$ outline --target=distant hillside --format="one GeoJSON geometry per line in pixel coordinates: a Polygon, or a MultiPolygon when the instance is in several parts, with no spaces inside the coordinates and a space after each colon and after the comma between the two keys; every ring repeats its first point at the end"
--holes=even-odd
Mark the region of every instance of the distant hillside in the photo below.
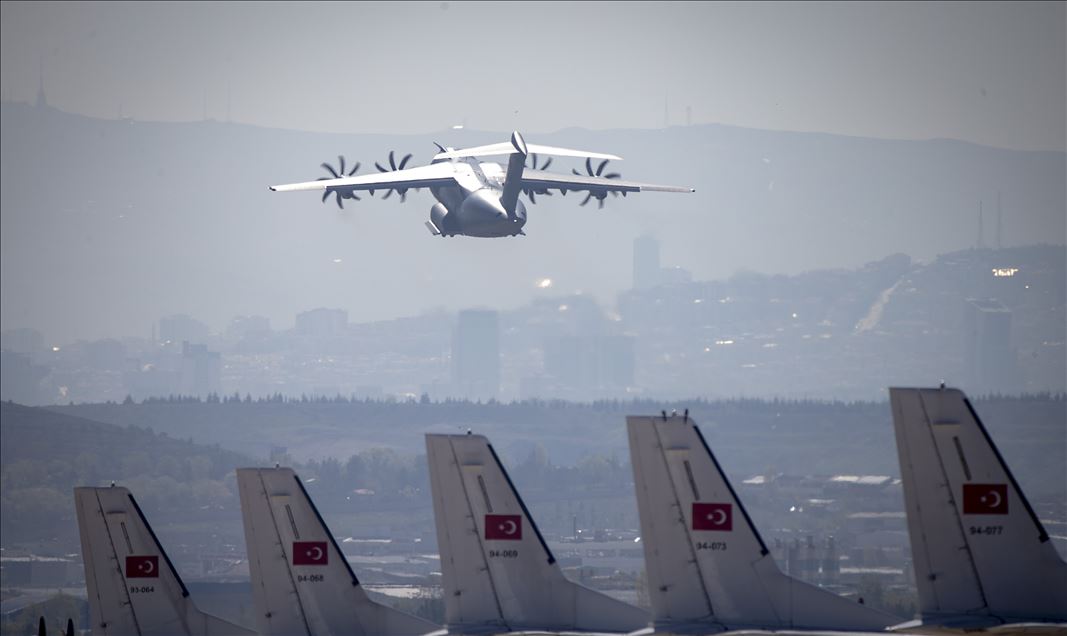
{"type": "MultiPolygon", "coordinates": [[[[518,463],[539,451],[554,465],[573,465],[588,457],[615,457],[626,463],[629,456],[624,423],[625,415],[685,408],[702,425],[728,473],[739,478],[768,473],[807,474],[862,473],[899,474],[888,403],[738,400],[674,403],[648,402],[600,402],[588,405],[559,402],[530,402],[506,404],[387,402],[291,402],[97,404],[49,408],[55,411],[125,425],[134,422],[161,432],[265,456],[271,445],[284,446],[298,462],[332,457],[342,462],[359,452],[382,446],[404,455],[423,454],[425,432],[460,432],[469,429],[489,436],[506,461],[518,463]]],[[[1067,448],[1067,401],[1062,397],[977,398],[976,408],[1024,485],[1042,493],[1063,493],[1067,448]]]]}
{"type": "MultiPolygon", "coordinates": [[[[2,317],[5,328],[30,325],[59,340],[148,333],[159,316],[184,311],[220,330],[235,314],[260,313],[287,328],[296,312],[319,306],[344,307],[353,322],[412,315],[431,307],[516,306],[531,299],[537,279],[552,278],[559,292],[586,291],[605,301],[631,285],[632,239],[647,230],[661,238],[664,265],[687,267],[698,280],[723,279],[739,269],[780,274],[859,265],[899,252],[921,260],[977,244],[979,202],[984,201],[984,245],[1065,242],[1065,153],[1010,151],[948,140],[893,141],[823,134],[766,131],[714,125],[648,130],[562,130],[529,141],[618,153],[627,159],[615,167],[634,180],[695,186],[695,195],[647,194],[609,199],[606,210],[578,206],[579,197],[541,197],[531,211],[526,237],[510,240],[434,239],[421,226],[433,201],[427,192],[411,192],[405,205],[375,197],[351,203],[341,212],[308,193],[270,193],[267,184],[313,179],[325,173],[318,165],[344,154],[366,174],[392,150],[414,153],[416,164],[430,159],[434,141],[463,147],[506,138],[506,132],[451,131],[416,136],[303,133],[216,122],[155,123],[93,119],[20,104],[3,103],[0,173],[2,180],[2,317]],[[1002,196],[1002,234],[998,235],[997,194],[1002,196]]],[[[579,163],[560,158],[552,166],[566,172],[579,163]]]]}
{"type": "Polygon", "coordinates": [[[105,485],[113,481],[131,488],[146,511],[165,517],[234,503],[236,490],[232,488],[234,467],[256,464],[252,459],[238,452],[176,439],[150,429],[104,423],[60,413],[5,402],[0,404],[0,448],[2,513],[0,523],[5,541],[26,541],[45,527],[69,540],[73,532],[74,514],[72,490],[75,486],[105,485]]]}

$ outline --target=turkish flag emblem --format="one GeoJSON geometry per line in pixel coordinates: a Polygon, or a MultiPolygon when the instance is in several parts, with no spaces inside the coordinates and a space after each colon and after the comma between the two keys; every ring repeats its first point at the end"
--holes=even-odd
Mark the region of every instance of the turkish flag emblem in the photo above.
{"type": "Polygon", "coordinates": [[[1006,484],[963,484],[963,514],[1004,515],[1008,514],[1008,493],[1006,484]]]}
{"type": "Polygon", "coordinates": [[[522,540],[522,515],[486,514],[484,519],[485,525],[484,535],[486,540],[522,540]]]}
{"type": "Polygon", "coordinates": [[[693,502],[692,507],[692,530],[711,531],[732,531],[732,504],[726,503],[709,503],[693,502]]]}
{"type": "Polygon", "coordinates": [[[125,563],[125,573],[127,578],[158,578],[158,556],[127,556],[125,563]]]}
{"type": "Polygon", "coordinates": [[[293,541],[292,561],[293,565],[328,565],[328,554],[327,543],[324,541],[293,541]]]}

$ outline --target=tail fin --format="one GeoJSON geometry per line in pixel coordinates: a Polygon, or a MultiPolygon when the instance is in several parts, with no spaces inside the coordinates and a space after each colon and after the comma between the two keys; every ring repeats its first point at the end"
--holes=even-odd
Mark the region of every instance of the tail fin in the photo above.
{"type": "Polygon", "coordinates": [[[590,630],[624,632],[646,627],[648,615],[642,610],[567,580],[485,436],[428,434],[426,441],[445,597],[446,621],[450,629],[485,629],[590,630]]]}
{"type": "Polygon", "coordinates": [[[295,472],[288,468],[241,468],[237,473],[254,600],[258,617],[258,630],[261,635],[330,634],[375,634],[384,636],[422,634],[439,629],[435,624],[375,602],[368,597],[295,472]]]}
{"type": "Polygon", "coordinates": [[[893,616],[879,612],[782,574],[696,425],[688,416],[627,417],[627,423],[649,587],[655,624],[682,629],[702,624],[727,629],[748,628],[857,629],[879,630],[898,621],[893,616]]]}
{"type": "Polygon", "coordinates": [[[80,487],[74,491],[90,609],[91,627],[93,635],[178,634],[205,636],[227,634],[254,634],[252,631],[200,611],[189,597],[189,593],[128,489],[113,486],[104,488],[80,487]]]}
{"type": "Polygon", "coordinates": [[[519,132],[515,130],[510,140],[514,150],[510,155],[501,199],[501,203],[510,219],[516,219],[516,209],[519,195],[522,190],[522,176],[524,171],[527,152],[526,144],[519,132]]]}
{"type": "Polygon", "coordinates": [[[965,395],[957,389],[890,388],[890,393],[920,605],[924,624],[977,625],[1024,621],[1067,621],[1067,568],[965,395]]]}

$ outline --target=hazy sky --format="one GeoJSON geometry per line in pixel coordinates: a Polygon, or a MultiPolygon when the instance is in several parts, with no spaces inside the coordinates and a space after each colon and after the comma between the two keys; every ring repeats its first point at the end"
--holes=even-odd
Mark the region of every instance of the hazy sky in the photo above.
{"type": "Polygon", "coordinates": [[[427,132],[463,122],[480,129],[544,132],[575,126],[591,128],[651,128],[663,126],[666,100],[671,124],[685,123],[689,107],[693,122],[895,138],[949,137],[1014,149],[1065,149],[1067,86],[1064,3],[587,3],[468,3],[456,2],[325,4],[245,3],[2,3],[2,90],[5,98],[32,99],[42,65],[49,102],[65,110],[112,118],[119,113],[149,120],[225,119],[273,127],[338,132],[427,132]]]}

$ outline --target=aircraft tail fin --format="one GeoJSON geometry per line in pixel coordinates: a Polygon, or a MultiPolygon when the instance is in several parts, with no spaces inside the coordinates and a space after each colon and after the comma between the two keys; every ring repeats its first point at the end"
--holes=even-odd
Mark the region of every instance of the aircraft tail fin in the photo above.
{"type": "Polygon", "coordinates": [[[570,630],[626,632],[646,627],[648,620],[645,611],[566,579],[555,558],[511,482],[492,446],[484,436],[427,434],[426,443],[445,597],[446,622],[451,630],[570,630]]]}
{"type": "Polygon", "coordinates": [[[528,152],[525,142],[520,133],[516,131],[512,134],[511,141],[514,152],[510,154],[503,191],[500,200],[509,218],[514,219],[516,215],[516,208],[519,195],[522,189],[522,177],[528,152]]]}
{"type": "Polygon", "coordinates": [[[240,468],[237,473],[258,629],[261,635],[283,635],[370,634],[388,636],[422,634],[438,629],[432,623],[373,601],[367,595],[295,472],[289,468],[240,468]]]}
{"type": "Polygon", "coordinates": [[[781,572],[695,423],[687,416],[627,417],[627,424],[650,594],[655,625],[675,630],[700,625],[729,629],[787,629],[880,630],[899,621],[892,616],[869,608],[790,577],[781,572]]]}
{"type": "Polygon", "coordinates": [[[1067,621],[1067,564],[1062,560],[968,399],[960,390],[941,388],[890,388],[890,397],[923,624],[974,625],[1038,621],[1067,621]]]}
{"type": "Polygon", "coordinates": [[[91,627],[93,635],[172,634],[207,636],[226,634],[254,634],[250,630],[200,611],[190,599],[188,590],[161,546],[138,505],[127,488],[114,487],[77,487],[74,491],[90,609],[91,627]]]}

